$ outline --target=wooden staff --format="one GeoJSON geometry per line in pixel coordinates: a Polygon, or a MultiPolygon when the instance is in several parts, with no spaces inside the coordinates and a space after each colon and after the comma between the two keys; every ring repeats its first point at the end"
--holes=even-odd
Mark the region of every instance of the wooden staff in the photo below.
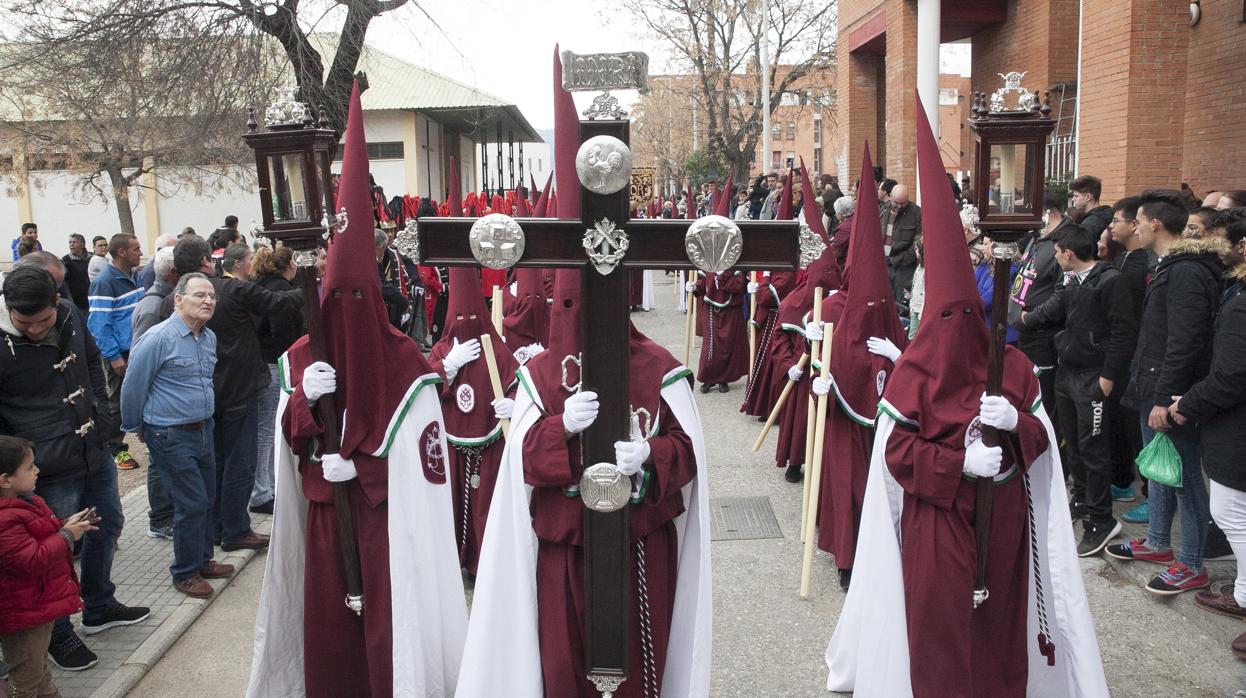
{"type": "MultiPolygon", "coordinates": [[[[1004,320],[1007,311],[1011,257],[1004,255],[996,255],[993,261],[993,273],[994,285],[992,299],[993,325],[988,349],[986,391],[988,395],[997,396],[1002,394],[1002,379],[1006,334],[1004,320]]],[[[977,478],[975,494],[975,533],[976,561],[973,603],[976,609],[989,595],[985,582],[990,528],[993,509],[993,493],[995,484],[993,478],[977,478]]],[[[984,425],[981,430],[984,445],[993,447],[1002,445],[1002,437],[998,429],[984,425]]]]}
{"type": "MultiPolygon", "coordinates": [[[[805,475],[802,480],[802,511],[800,531],[800,541],[804,544],[807,518],[809,508],[810,479],[809,474],[810,457],[814,449],[816,407],[819,401],[811,391],[807,399],[806,435],[804,452],[805,458],[805,475]]],[[[823,289],[819,286],[815,291],[810,325],[821,320],[823,297],[823,289]]],[[[821,356],[822,341],[813,341],[810,351],[811,356],[821,356]]]]}
{"type": "MultiPolygon", "coordinates": [[[[828,399],[819,399],[817,405],[816,433],[812,458],[806,458],[807,464],[812,463],[811,471],[806,474],[806,480],[811,480],[809,496],[809,504],[805,529],[804,551],[801,570],[800,595],[801,599],[808,599],[812,561],[816,538],[818,501],[820,493],[821,465],[825,442],[828,399]]],[[[830,375],[829,367],[831,356],[833,324],[827,323],[826,336],[821,348],[821,377],[826,380],[830,375]]]]}
{"type": "MultiPolygon", "coordinates": [[[[500,379],[497,363],[490,334],[481,334],[480,341],[482,351],[488,370],[491,385],[495,399],[505,398],[505,392],[500,379]]],[[[510,419],[501,419],[501,425],[504,438],[508,438],[510,419]]]]}
{"type": "MultiPolygon", "coordinates": [[[[331,487],[335,518],[338,528],[339,554],[342,562],[347,595],[345,602],[349,609],[360,617],[364,604],[361,569],[358,550],[358,544],[349,497],[349,482],[335,482],[331,487]]],[[[321,317],[320,298],[313,266],[304,266],[299,269],[299,280],[303,295],[303,311],[307,326],[310,352],[313,361],[328,361],[328,357],[321,317]]],[[[341,432],[335,407],[336,396],[331,392],[322,396],[315,405],[323,428],[322,434],[324,453],[339,453],[341,432]]]]}
{"type": "Polygon", "coordinates": [[[491,312],[492,322],[496,331],[499,336],[503,336],[503,307],[504,303],[502,286],[495,286],[493,291],[491,312]]]}
{"type": "Polygon", "coordinates": [[[695,293],[690,291],[686,293],[687,310],[686,319],[686,337],[684,366],[690,366],[690,358],[695,339],[695,324],[696,320],[695,305],[695,293]]]}
{"type": "MultiPolygon", "coordinates": [[[[780,414],[785,403],[793,387],[797,383],[789,377],[782,390],[776,402],[753,447],[754,453],[759,450],[769,431],[780,414]]],[[[803,370],[809,359],[809,354],[804,352],[795,366],[803,370]]]]}
{"type": "MultiPolygon", "coordinates": [[[[746,320],[748,330],[749,352],[749,365],[750,377],[752,376],[756,358],[757,343],[756,326],[754,322],[754,317],[756,309],[756,294],[749,294],[748,305],[748,314],[746,320]]],[[[759,272],[754,271],[752,274],[752,282],[759,282],[759,272]]]]}

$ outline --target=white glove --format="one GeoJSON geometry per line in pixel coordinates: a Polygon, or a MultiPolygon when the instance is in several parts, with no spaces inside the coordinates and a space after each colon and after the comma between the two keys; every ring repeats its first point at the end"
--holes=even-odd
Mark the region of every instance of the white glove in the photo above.
{"type": "Polygon", "coordinates": [[[832,384],[832,380],[829,378],[823,378],[819,376],[812,379],[812,392],[819,397],[827,395],[830,391],[832,384]]]}
{"type": "Polygon", "coordinates": [[[499,398],[492,401],[491,404],[494,410],[494,414],[497,419],[509,419],[512,417],[514,408],[514,400],[507,398],[499,398]]]}
{"type": "Polygon", "coordinates": [[[599,409],[599,405],[597,393],[590,391],[584,391],[572,395],[564,401],[564,411],[562,416],[564,427],[567,433],[577,434],[588,428],[596,420],[599,409]]]}
{"type": "Polygon", "coordinates": [[[685,284],[685,292],[691,293],[695,291],[696,287],[696,281],[687,281],[685,284]]]}
{"type": "Polygon", "coordinates": [[[964,473],[977,477],[994,478],[1001,469],[1003,452],[1000,447],[988,447],[981,439],[971,443],[966,449],[963,469],[964,473]]]}
{"type": "Polygon", "coordinates": [[[353,460],[345,459],[336,453],[324,455],[321,461],[321,466],[325,480],[332,483],[345,482],[357,478],[357,472],[353,460]]]}
{"type": "Polygon", "coordinates": [[[805,330],[806,339],[810,341],[822,341],[824,338],[824,323],[820,321],[815,320],[806,325],[805,330]]]}
{"type": "Polygon", "coordinates": [[[794,381],[799,381],[803,373],[803,369],[799,365],[795,365],[788,369],[787,373],[789,380],[794,381]]]}
{"type": "Polygon", "coordinates": [[[870,353],[886,358],[892,362],[896,362],[902,353],[895,344],[888,338],[870,337],[867,341],[867,348],[870,353]]]}
{"type": "Polygon", "coordinates": [[[453,381],[459,370],[467,364],[479,358],[481,351],[480,342],[476,338],[461,344],[456,337],[453,341],[451,349],[443,360],[443,369],[446,375],[447,382],[453,381]]]}
{"type": "Polygon", "coordinates": [[[1011,432],[1016,430],[1018,422],[1018,413],[1015,407],[1005,398],[1001,396],[989,396],[984,393],[981,399],[980,418],[982,424],[1006,431],[1011,432]]]}
{"type": "Polygon", "coordinates": [[[647,441],[618,441],[614,443],[616,467],[619,472],[626,476],[630,477],[641,471],[645,462],[649,458],[651,450],[647,441]]]}
{"type": "Polygon", "coordinates": [[[301,385],[309,403],[314,403],[326,394],[330,394],[336,391],[336,376],[335,369],[325,362],[317,361],[307,366],[304,370],[301,385]]]}
{"type": "Polygon", "coordinates": [[[749,282],[747,286],[747,292],[750,294],[756,294],[760,286],[757,282],[749,282]]]}

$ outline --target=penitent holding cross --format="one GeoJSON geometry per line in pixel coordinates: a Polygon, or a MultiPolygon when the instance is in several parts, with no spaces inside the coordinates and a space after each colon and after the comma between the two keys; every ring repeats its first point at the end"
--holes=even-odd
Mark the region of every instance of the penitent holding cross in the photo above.
{"type": "Polygon", "coordinates": [[[629,291],[627,268],[697,268],[710,273],[729,269],[795,270],[802,255],[797,221],[735,222],[715,215],[699,221],[629,220],[629,180],[632,167],[628,121],[609,89],[648,90],[645,72],[634,67],[647,65],[647,57],[639,53],[579,55],[563,51],[563,87],[570,91],[602,90],[579,123],[580,147],[576,159],[582,220],[534,219],[506,223],[511,246],[490,248],[482,259],[478,245],[486,219],[456,218],[423,219],[399,236],[399,247],[425,265],[452,266],[483,264],[497,268],[500,254],[505,250],[505,266],[580,268],[585,312],[583,318],[583,356],[563,358],[564,372],[570,362],[581,366],[579,389],[595,391],[600,397],[599,418],[583,433],[583,450],[586,466],[580,490],[584,503],[584,547],[587,599],[585,642],[587,675],[606,697],[626,679],[629,607],[629,533],[626,503],[632,487],[613,466],[615,441],[629,438],[631,414],[628,401],[629,291]]]}

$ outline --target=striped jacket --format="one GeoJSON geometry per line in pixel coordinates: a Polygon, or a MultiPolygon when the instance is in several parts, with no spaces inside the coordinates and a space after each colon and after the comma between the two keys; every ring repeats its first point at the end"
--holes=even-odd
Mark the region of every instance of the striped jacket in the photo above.
{"type": "Polygon", "coordinates": [[[138,285],[134,278],[122,272],[109,263],[90,285],[88,296],[89,308],[87,326],[94,338],[104,359],[110,361],[129,351],[132,339],[132,314],[144,294],[144,289],[138,285]]]}

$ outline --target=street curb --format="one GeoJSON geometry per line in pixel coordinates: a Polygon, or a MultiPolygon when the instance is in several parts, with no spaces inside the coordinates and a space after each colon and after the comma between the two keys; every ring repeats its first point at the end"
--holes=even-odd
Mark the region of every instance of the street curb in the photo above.
{"type": "MultiPolygon", "coordinates": [[[[257,555],[256,550],[243,550],[226,554],[220,561],[236,566],[234,574],[227,578],[219,580],[208,580],[216,592],[207,599],[195,599],[187,597],[168,618],[164,620],[98,688],[91,694],[91,698],[124,698],[190,627],[204,611],[257,555]]],[[[121,502],[124,512],[132,499],[146,501],[146,486],[140,486],[126,495],[121,502]]],[[[255,528],[267,528],[267,521],[255,528]]]]}

